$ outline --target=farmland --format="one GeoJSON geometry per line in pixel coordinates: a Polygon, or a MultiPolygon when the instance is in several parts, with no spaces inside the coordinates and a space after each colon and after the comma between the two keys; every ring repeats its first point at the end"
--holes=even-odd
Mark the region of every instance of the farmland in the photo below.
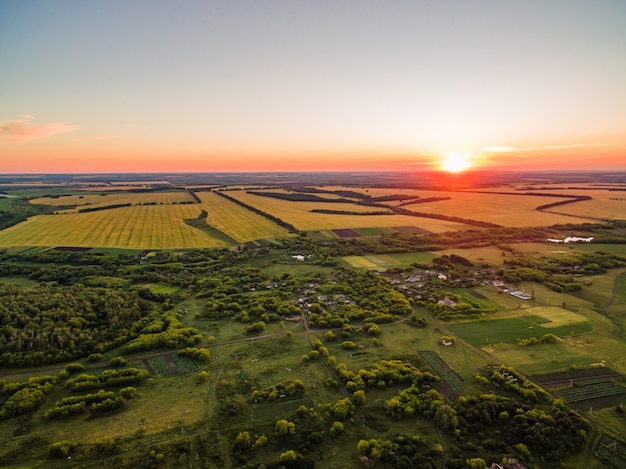
{"type": "Polygon", "coordinates": [[[350,204],[323,202],[296,202],[254,195],[241,191],[230,191],[229,195],[245,203],[279,218],[293,225],[298,229],[304,231],[336,229],[341,228],[354,228],[404,226],[414,225],[431,232],[442,232],[459,228],[464,225],[425,218],[419,218],[403,215],[377,215],[367,216],[320,213],[314,213],[310,211],[320,209],[371,212],[373,207],[361,206],[350,204]]]}
{"type": "Polygon", "coordinates": [[[448,326],[450,330],[475,346],[482,346],[490,344],[513,343],[520,339],[538,338],[545,334],[550,333],[560,336],[588,332],[592,330],[591,326],[586,322],[582,322],[573,324],[554,327],[545,327],[546,318],[533,315],[526,315],[513,318],[474,322],[455,323],[448,326]]]}
{"type": "MultiPolygon", "coordinates": [[[[620,404],[626,396],[623,321],[626,315],[624,248],[626,229],[622,224],[550,226],[535,230],[510,227],[577,219],[534,211],[546,197],[429,190],[410,187],[341,186],[329,176],[311,175],[311,183],[298,185],[299,175],[251,175],[234,184],[235,175],[167,177],[159,174],[152,182],[136,175],[104,184],[21,187],[35,215],[0,232],[0,313],[2,317],[0,385],[0,466],[113,468],[184,467],[279,467],[292,450],[298,467],[360,468],[365,454],[379,467],[468,467],[467,461],[480,457],[487,466],[518,456],[527,467],[599,467],[620,461],[608,446],[623,448],[626,425],[620,404]],[[82,374],[86,381],[134,368],[151,373],[115,408],[97,415],[90,407],[55,420],[45,416],[59,402],[83,399],[67,385],[82,374]],[[456,214],[467,222],[400,215],[354,215],[310,212],[316,209],[363,213],[394,210],[406,199],[391,197],[381,206],[315,201],[309,194],[328,199],[364,200],[350,191],[376,197],[393,196],[446,197],[450,199],[403,206],[414,211],[456,214]],[[607,236],[612,243],[576,245],[538,243],[545,234],[607,236]],[[303,202],[249,194],[248,189],[306,198],[303,202]],[[40,397],[37,406],[10,408],[28,393],[40,397]],[[68,454],[56,459],[51,449],[66,441],[68,454]],[[473,219],[493,222],[506,227],[472,225],[473,219]],[[535,276],[505,277],[515,268],[535,276]],[[530,293],[531,299],[510,296],[514,290],[530,293]],[[377,448],[393,448],[394,454],[376,455],[377,448]],[[465,211],[455,208],[464,197],[469,201],[465,211]],[[227,199],[242,200],[258,213],[227,199]]],[[[5,204],[18,213],[28,202],[5,204]]],[[[514,189],[498,186],[490,189],[499,193],[514,189]]],[[[116,396],[126,388],[111,386],[116,396]]]]}
{"type": "Polygon", "coordinates": [[[271,238],[282,238],[292,236],[287,230],[277,225],[271,221],[236,204],[229,200],[219,196],[212,192],[198,192],[197,195],[202,202],[201,206],[208,214],[206,221],[208,224],[220,230],[239,242],[243,242],[260,239],[271,238]]]}
{"type": "Polygon", "coordinates": [[[464,386],[464,381],[462,377],[449,366],[446,362],[442,360],[440,356],[434,352],[429,350],[420,350],[419,355],[441,378],[444,383],[443,389],[442,391],[445,397],[453,401],[462,393],[464,386]]]}
{"type": "Polygon", "coordinates": [[[98,208],[107,206],[124,204],[135,205],[145,205],[149,204],[164,205],[186,203],[190,203],[195,202],[193,198],[187,191],[177,191],[173,192],[126,193],[114,193],[103,192],[94,195],[88,194],[36,198],[30,201],[34,204],[43,204],[55,206],[76,206],[76,209],[68,209],[60,210],[59,213],[75,213],[84,208],[98,208]]]}
{"type": "Polygon", "coordinates": [[[133,206],[80,214],[46,215],[34,217],[27,221],[0,232],[0,246],[80,246],[117,247],[151,249],[169,249],[183,247],[221,247],[222,243],[186,225],[183,220],[197,217],[199,210],[198,205],[158,205],[156,206],[133,206]]]}

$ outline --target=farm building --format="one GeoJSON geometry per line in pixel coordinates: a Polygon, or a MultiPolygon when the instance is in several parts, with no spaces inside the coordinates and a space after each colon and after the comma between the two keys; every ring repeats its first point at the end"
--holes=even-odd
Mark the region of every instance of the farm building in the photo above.
{"type": "Polygon", "coordinates": [[[532,297],[530,294],[520,291],[511,291],[509,294],[512,296],[519,298],[519,299],[528,300],[532,299],[532,297]]]}

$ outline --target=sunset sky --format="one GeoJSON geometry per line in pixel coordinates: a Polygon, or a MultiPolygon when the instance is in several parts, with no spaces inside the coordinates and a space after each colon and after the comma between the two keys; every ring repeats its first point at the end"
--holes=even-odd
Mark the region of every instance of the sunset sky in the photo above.
{"type": "Polygon", "coordinates": [[[445,159],[450,170],[466,167],[485,169],[626,169],[626,0],[374,0],[229,0],[225,1],[87,0],[0,1],[0,173],[98,172],[415,170],[439,169],[445,159]]]}

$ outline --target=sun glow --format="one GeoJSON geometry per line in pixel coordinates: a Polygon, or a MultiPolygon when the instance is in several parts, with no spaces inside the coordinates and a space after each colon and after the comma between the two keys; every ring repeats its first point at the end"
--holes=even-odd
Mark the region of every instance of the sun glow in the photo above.
{"type": "Polygon", "coordinates": [[[445,171],[453,173],[456,173],[464,171],[472,167],[473,166],[471,160],[472,155],[467,153],[458,153],[446,153],[440,164],[440,168],[445,171]]]}

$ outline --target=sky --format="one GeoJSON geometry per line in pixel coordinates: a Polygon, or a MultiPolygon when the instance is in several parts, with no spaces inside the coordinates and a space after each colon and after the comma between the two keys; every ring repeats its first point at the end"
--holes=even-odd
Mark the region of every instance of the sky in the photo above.
{"type": "Polygon", "coordinates": [[[58,173],[240,171],[401,171],[482,169],[495,170],[626,170],[626,1],[622,0],[314,0],[163,1],[159,0],[22,0],[0,2],[0,173],[58,173]]]}

